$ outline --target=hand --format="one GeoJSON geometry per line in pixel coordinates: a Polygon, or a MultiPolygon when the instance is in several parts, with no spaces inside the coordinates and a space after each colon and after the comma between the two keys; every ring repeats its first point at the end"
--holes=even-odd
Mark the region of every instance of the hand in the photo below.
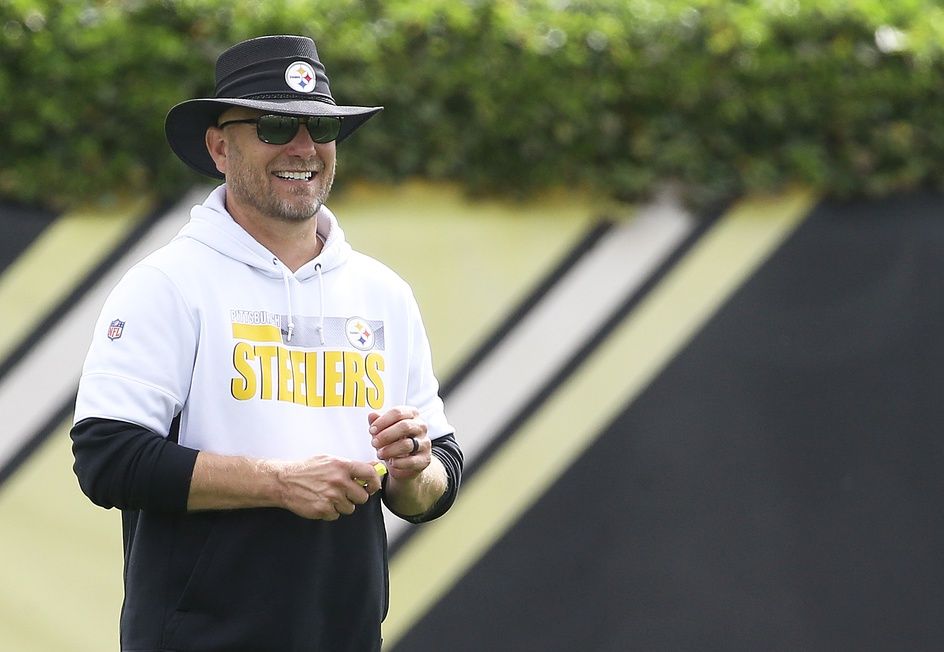
{"type": "Polygon", "coordinates": [[[382,414],[372,411],[368,416],[369,430],[372,436],[372,444],[377,452],[378,459],[384,461],[392,478],[399,480],[415,478],[429,466],[431,459],[431,444],[427,432],[427,425],[419,416],[418,409],[408,406],[398,406],[382,414]]]}
{"type": "Polygon", "coordinates": [[[280,462],[277,470],[282,506],[296,514],[305,518],[333,521],[344,515],[352,515],[356,506],[366,503],[372,494],[380,490],[381,484],[380,478],[372,464],[368,462],[360,462],[327,456],[316,456],[300,462],[280,462]]]}

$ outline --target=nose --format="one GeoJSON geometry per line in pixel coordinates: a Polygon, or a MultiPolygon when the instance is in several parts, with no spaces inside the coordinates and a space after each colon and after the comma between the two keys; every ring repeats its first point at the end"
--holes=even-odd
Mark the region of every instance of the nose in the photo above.
{"type": "Polygon", "coordinates": [[[310,152],[315,150],[317,145],[312,139],[307,127],[306,123],[300,123],[297,131],[293,139],[286,144],[285,147],[293,151],[302,151],[302,150],[310,152]]]}
{"type": "Polygon", "coordinates": [[[336,141],[332,141],[325,143],[318,143],[313,140],[306,124],[300,124],[299,128],[294,137],[290,142],[283,145],[282,152],[288,155],[308,160],[315,158],[319,160],[326,166],[330,166],[336,155],[335,151],[336,141]]]}

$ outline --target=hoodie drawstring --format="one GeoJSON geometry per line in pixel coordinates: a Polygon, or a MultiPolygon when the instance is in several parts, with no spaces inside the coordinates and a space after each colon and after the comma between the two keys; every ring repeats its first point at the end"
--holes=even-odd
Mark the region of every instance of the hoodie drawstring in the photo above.
{"type": "Polygon", "coordinates": [[[319,332],[320,339],[320,343],[323,347],[325,344],[324,330],[325,310],[324,285],[321,263],[316,263],[315,268],[319,282],[319,287],[320,307],[319,322],[317,328],[319,332]]]}
{"type": "Polygon", "coordinates": [[[284,286],[288,309],[288,313],[287,336],[286,341],[291,342],[295,326],[294,319],[294,313],[291,289],[289,278],[289,270],[283,265],[279,265],[277,258],[273,258],[273,265],[280,267],[284,286]]]}
{"type": "MultiPolygon", "coordinates": [[[[291,342],[295,328],[294,315],[294,309],[290,279],[290,273],[287,267],[280,264],[277,258],[273,257],[272,261],[274,266],[280,269],[284,287],[287,305],[287,316],[288,320],[286,342],[291,342]]],[[[320,313],[317,327],[322,347],[326,343],[324,331],[325,315],[325,307],[324,282],[321,263],[316,263],[314,267],[317,274],[319,285],[319,289],[320,313]]]]}

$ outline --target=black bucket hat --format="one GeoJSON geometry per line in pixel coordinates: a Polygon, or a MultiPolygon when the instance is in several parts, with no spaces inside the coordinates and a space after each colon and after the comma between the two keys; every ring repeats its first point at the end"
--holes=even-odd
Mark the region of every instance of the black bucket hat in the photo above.
{"type": "Polygon", "coordinates": [[[216,61],[216,94],[213,98],[193,99],[178,104],[169,111],[165,121],[165,133],[170,146],[180,159],[202,174],[220,179],[225,178],[217,169],[206,148],[205,136],[206,128],[215,123],[219,115],[230,106],[242,106],[274,113],[304,116],[334,116],[343,118],[337,142],[342,141],[383,107],[338,106],[330,93],[329,81],[312,39],[299,36],[279,35],[258,37],[241,42],[224,51],[216,61]]]}

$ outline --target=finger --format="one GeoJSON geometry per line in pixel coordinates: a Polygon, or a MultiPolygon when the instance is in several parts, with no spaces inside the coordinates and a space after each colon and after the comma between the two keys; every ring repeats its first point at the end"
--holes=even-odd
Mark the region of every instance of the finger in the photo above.
{"type": "Polygon", "coordinates": [[[369,429],[371,434],[375,435],[405,419],[414,419],[418,417],[419,413],[417,409],[410,406],[397,406],[382,414],[372,421],[369,420],[369,429]]]}
{"type": "Polygon", "coordinates": [[[334,521],[338,520],[340,516],[339,512],[335,509],[328,510],[325,514],[321,516],[321,520],[330,521],[334,521]]]}
{"type": "Polygon", "coordinates": [[[356,505],[349,500],[345,499],[346,500],[341,500],[335,503],[335,509],[339,515],[351,515],[355,510],[356,505]]]}
{"type": "Polygon", "coordinates": [[[348,492],[346,495],[347,500],[356,506],[365,504],[370,499],[370,495],[367,491],[365,486],[361,486],[348,492]]]}
{"type": "Polygon", "coordinates": [[[412,457],[423,454],[425,450],[426,438],[422,437],[417,437],[409,436],[398,440],[395,444],[388,447],[387,448],[396,450],[395,458],[403,459],[412,457]]]}
{"type": "Polygon", "coordinates": [[[365,504],[370,498],[377,491],[382,487],[382,478],[387,472],[386,466],[381,462],[377,462],[372,465],[374,477],[376,475],[376,482],[371,482],[372,478],[369,475],[367,480],[355,477],[354,479],[359,486],[358,489],[346,495],[351,502],[360,505],[365,504]]]}
{"type": "Polygon", "coordinates": [[[408,438],[396,443],[402,452],[387,461],[392,477],[403,478],[405,473],[414,474],[423,470],[431,462],[431,441],[425,437],[420,438],[408,438]]]}
{"type": "Polygon", "coordinates": [[[415,477],[423,471],[430,463],[430,455],[419,453],[417,455],[395,458],[388,461],[390,477],[397,479],[406,479],[415,477]]]}
{"type": "Polygon", "coordinates": [[[378,450],[378,457],[385,460],[402,459],[407,458],[427,456],[432,447],[429,438],[425,435],[417,433],[418,434],[404,436],[378,450]]]}
{"type": "Polygon", "coordinates": [[[416,437],[410,436],[401,441],[408,446],[408,448],[403,456],[406,457],[414,456],[420,454],[424,454],[428,447],[429,443],[428,438],[424,436],[416,437]]]}
{"type": "Polygon", "coordinates": [[[358,486],[366,491],[369,496],[381,489],[381,478],[388,471],[382,462],[369,463],[361,462],[351,462],[350,471],[351,476],[358,486]]]}
{"type": "Polygon", "coordinates": [[[401,440],[409,441],[410,437],[420,440],[427,437],[427,425],[422,419],[413,418],[399,421],[373,436],[371,442],[375,449],[379,451],[394,444],[398,445],[392,449],[384,450],[384,454],[377,456],[383,459],[387,457],[400,455],[404,452],[400,444],[401,440]]]}

